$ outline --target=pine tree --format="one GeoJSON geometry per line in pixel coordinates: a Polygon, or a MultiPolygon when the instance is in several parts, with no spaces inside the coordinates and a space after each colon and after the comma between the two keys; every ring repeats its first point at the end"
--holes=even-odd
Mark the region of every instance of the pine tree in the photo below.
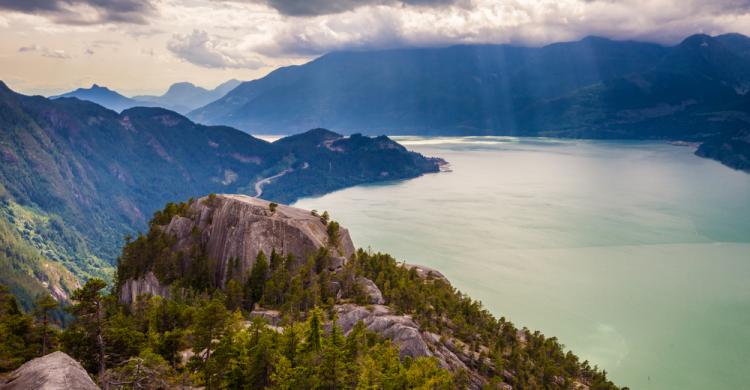
{"type": "Polygon", "coordinates": [[[309,351],[316,352],[320,351],[322,344],[322,335],[321,314],[319,309],[316,308],[311,311],[310,317],[308,321],[308,331],[306,337],[305,346],[305,350],[309,352],[309,351]]]}
{"type": "Polygon", "coordinates": [[[5,286],[0,285],[0,372],[12,370],[16,368],[26,361],[32,358],[38,353],[39,349],[34,336],[33,327],[33,321],[31,317],[23,313],[16,299],[5,286]]]}
{"type": "Polygon", "coordinates": [[[255,318],[252,323],[249,331],[251,335],[249,344],[250,348],[250,363],[246,376],[249,381],[249,388],[263,390],[270,384],[270,378],[272,362],[272,342],[268,331],[265,326],[265,322],[259,318],[255,318]]]}
{"type": "Polygon", "coordinates": [[[321,373],[321,378],[325,387],[329,389],[338,389],[345,388],[349,377],[344,359],[344,346],[345,340],[341,330],[336,324],[335,317],[332,321],[332,329],[323,349],[323,359],[320,367],[321,373]]]}
{"type": "Polygon", "coordinates": [[[232,311],[242,308],[243,293],[241,285],[237,280],[232,279],[227,282],[226,289],[226,308],[232,311]]]}
{"type": "Polygon", "coordinates": [[[268,276],[269,267],[267,259],[263,251],[260,251],[257,256],[246,285],[245,293],[249,306],[251,310],[254,304],[260,302],[263,295],[264,286],[268,276]]]}
{"type": "Polygon", "coordinates": [[[42,356],[46,355],[50,344],[49,327],[49,320],[50,312],[58,307],[59,303],[48,293],[38,295],[34,303],[35,308],[34,312],[37,320],[41,322],[42,340],[42,350],[41,354],[42,356]]]}
{"type": "Polygon", "coordinates": [[[203,358],[203,367],[206,383],[206,388],[210,390],[212,387],[213,372],[210,371],[209,363],[211,356],[214,339],[220,339],[226,331],[230,316],[219,297],[215,297],[211,300],[205,303],[196,311],[193,329],[194,344],[193,347],[193,352],[199,355],[205,350],[205,354],[203,358]]]}
{"type": "Polygon", "coordinates": [[[83,342],[96,346],[96,357],[89,356],[77,357],[81,359],[95,360],[98,367],[98,376],[100,384],[104,384],[104,374],[106,369],[105,354],[104,325],[104,309],[103,305],[104,297],[101,291],[106,287],[106,283],[100,279],[92,278],[83,287],[77,290],[72,294],[71,298],[74,303],[69,309],[76,318],[75,322],[71,328],[77,330],[80,334],[84,336],[84,340],[70,340],[76,338],[75,334],[68,338],[69,342],[83,342]]]}

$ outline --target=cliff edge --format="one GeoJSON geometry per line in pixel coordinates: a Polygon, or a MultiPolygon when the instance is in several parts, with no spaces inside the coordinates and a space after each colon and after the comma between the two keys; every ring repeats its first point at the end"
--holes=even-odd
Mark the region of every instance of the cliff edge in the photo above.
{"type": "Polygon", "coordinates": [[[119,289],[120,301],[131,303],[138,295],[147,294],[164,296],[168,294],[168,286],[181,270],[189,269],[196,258],[204,257],[211,264],[212,284],[223,289],[230,275],[248,275],[261,251],[268,256],[274,251],[283,256],[293,256],[300,265],[309,257],[325,249],[329,266],[334,270],[342,265],[356,251],[347,229],[336,226],[333,230],[324,218],[306,210],[274,203],[243,195],[212,195],[177,206],[173,216],[165,208],[163,225],[152,223],[152,234],[164,234],[169,252],[178,254],[176,259],[166,267],[159,267],[152,263],[133,270],[131,277],[122,278],[123,282],[119,289]],[[171,271],[159,271],[166,268],[171,271]]]}

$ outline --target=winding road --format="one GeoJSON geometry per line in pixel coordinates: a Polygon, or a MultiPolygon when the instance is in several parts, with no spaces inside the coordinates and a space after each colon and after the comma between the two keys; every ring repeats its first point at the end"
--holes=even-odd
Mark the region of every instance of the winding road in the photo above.
{"type": "MultiPolygon", "coordinates": [[[[268,184],[272,181],[286,174],[295,171],[291,168],[287,168],[277,174],[261,179],[254,184],[256,195],[253,197],[258,198],[262,195],[263,191],[262,189],[264,185],[268,184]]],[[[301,169],[307,169],[310,165],[305,161],[301,169]]]]}

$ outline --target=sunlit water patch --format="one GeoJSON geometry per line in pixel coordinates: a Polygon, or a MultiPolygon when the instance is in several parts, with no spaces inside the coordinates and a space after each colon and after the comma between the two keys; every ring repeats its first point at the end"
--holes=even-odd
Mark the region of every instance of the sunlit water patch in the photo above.
{"type": "Polygon", "coordinates": [[[580,356],[606,369],[617,383],[636,389],[733,389],[746,387],[750,362],[750,208],[750,175],[729,169],[713,161],[697,158],[689,148],[649,142],[601,142],[503,137],[397,137],[400,142],[425,155],[445,157],[453,170],[402,182],[356,187],[296,203],[300,207],[329,211],[334,219],[349,227],[356,245],[390,253],[403,260],[435,267],[447,275],[455,286],[481,301],[495,314],[559,339],[580,356]]]}

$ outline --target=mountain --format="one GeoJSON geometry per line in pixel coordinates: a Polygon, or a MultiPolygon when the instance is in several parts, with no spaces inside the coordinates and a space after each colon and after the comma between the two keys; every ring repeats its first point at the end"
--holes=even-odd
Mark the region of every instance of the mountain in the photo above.
{"type": "Polygon", "coordinates": [[[94,84],[89,88],[80,88],[64,94],[50,97],[52,99],[67,97],[72,97],[96,103],[100,105],[118,112],[135,107],[160,107],[181,113],[186,113],[220,98],[240,84],[238,80],[233,79],[223,83],[211,90],[196,86],[188,82],[176,83],[170,86],[166,93],[160,96],[146,95],[140,95],[129,98],[105,87],[94,84]]]}
{"type": "MultiPolygon", "coordinates": [[[[199,125],[174,112],[159,108],[138,107],[125,110],[120,114],[93,103],[73,98],[50,99],[20,95],[0,83],[0,206],[0,236],[5,252],[0,252],[0,264],[14,270],[10,279],[28,281],[23,285],[14,285],[14,293],[28,297],[32,289],[57,287],[59,281],[76,280],[71,274],[84,280],[94,276],[108,278],[124,236],[143,229],[152,213],[170,199],[195,197],[214,192],[261,193],[268,199],[289,203],[302,196],[319,194],[361,183],[415,177],[424,173],[439,171],[440,159],[429,159],[405,149],[387,138],[345,137],[331,132],[324,144],[313,138],[305,145],[306,136],[269,143],[229,127],[199,125]],[[59,264],[66,273],[60,278],[57,269],[44,264],[59,264]]],[[[74,282],[59,286],[63,299],[75,287],[74,282]]]]}
{"type": "MultiPolygon", "coordinates": [[[[281,68],[260,79],[243,83],[222,98],[190,113],[189,117],[201,123],[226,123],[248,131],[263,133],[285,133],[315,126],[350,132],[435,135],[502,135],[624,139],[660,139],[715,143],[750,127],[750,38],[740,34],[726,34],[713,37],[698,33],[671,47],[632,41],[616,41],[595,37],[536,48],[501,45],[476,45],[439,48],[330,53],[304,65],[281,68]]],[[[728,166],[737,167],[737,161],[750,159],[748,154],[735,155],[728,153],[700,153],[717,158],[728,166]]],[[[733,148],[731,153],[743,153],[744,148],[733,148]]]]}
{"type": "Polygon", "coordinates": [[[133,97],[136,101],[146,102],[184,114],[192,110],[205,105],[222,97],[241,83],[239,80],[232,79],[223,83],[211,90],[196,86],[191,83],[187,82],[176,83],[170,86],[166,93],[160,96],[142,95],[133,97]]]}
{"type": "MultiPolygon", "coordinates": [[[[107,310],[112,313],[132,313],[125,319],[114,314],[105,322],[120,332],[104,332],[110,345],[122,342],[118,335],[127,335],[125,340],[144,340],[107,362],[110,370],[116,375],[128,355],[135,356],[145,347],[160,354],[178,370],[189,368],[192,387],[210,383],[219,388],[242,387],[243,380],[263,384],[248,388],[392,388],[453,389],[618,389],[601,370],[581,361],[552,337],[518,328],[505,318],[495,319],[482,305],[456,290],[440,272],[399,262],[389,255],[355,248],[348,231],[336,222],[313,212],[240,195],[220,194],[170,205],[154,215],[149,230],[124,246],[118,265],[114,293],[128,310],[107,310]],[[201,342],[201,323],[210,324],[206,341],[201,342]],[[193,355],[182,353],[177,348],[192,348],[193,355]]],[[[91,362],[92,354],[72,348],[80,359],[91,362]]],[[[183,376],[163,371],[161,381],[183,376]]],[[[91,345],[84,339],[73,345],[91,345]]],[[[99,367],[88,364],[91,373],[99,367]]]]}
{"type": "Polygon", "coordinates": [[[747,94],[750,89],[750,62],[718,39],[703,35],[696,35],[688,38],[672,49],[652,68],[647,71],[615,78],[573,92],[564,96],[539,102],[524,110],[522,126],[533,134],[571,136],[594,138],[626,138],[647,139],[652,138],[702,141],[727,131],[746,128],[750,122],[750,98],[747,94]]]}
{"type": "Polygon", "coordinates": [[[409,49],[330,53],[304,65],[281,68],[260,79],[243,83],[222,98],[189,114],[194,120],[205,123],[223,123],[256,133],[288,133],[311,127],[323,127],[347,131],[430,134],[486,134],[515,131],[516,112],[534,102],[556,97],[617,76],[643,71],[653,67],[669,50],[656,44],[613,41],[601,38],[591,37],[577,42],[560,43],[538,48],[529,48],[504,45],[472,45],[443,48],[409,49]]]}
{"type": "Polygon", "coordinates": [[[134,99],[126,97],[116,92],[105,87],[94,84],[89,88],[79,88],[73,91],[63,94],[55,96],[51,96],[50,99],[67,98],[75,98],[92,102],[119,112],[128,108],[139,106],[155,106],[145,101],[138,101],[134,99]]]}

